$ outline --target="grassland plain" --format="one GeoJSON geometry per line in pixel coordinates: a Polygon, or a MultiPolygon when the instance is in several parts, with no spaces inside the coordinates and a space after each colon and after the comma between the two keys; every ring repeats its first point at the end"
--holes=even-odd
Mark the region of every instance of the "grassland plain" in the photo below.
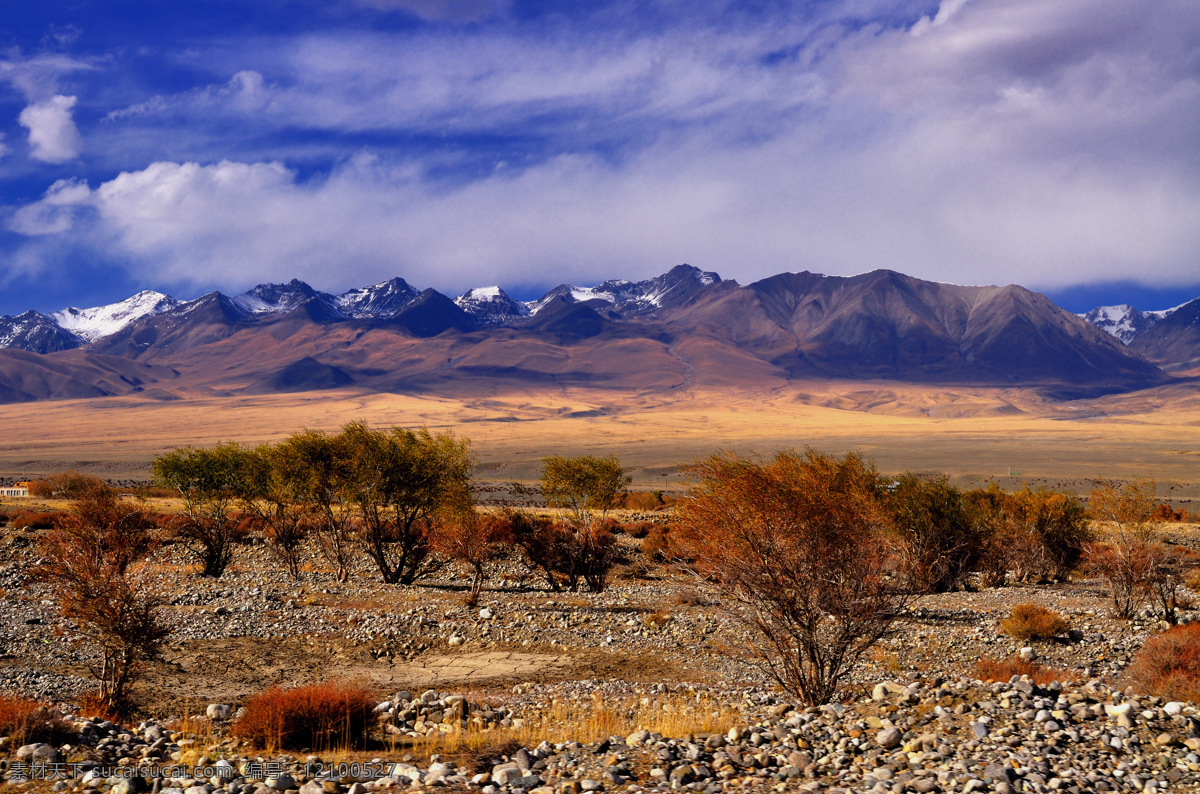
{"type": "Polygon", "coordinates": [[[28,476],[73,467],[110,477],[145,477],[154,454],[175,446],[231,439],[247,442],[275,441],[302,427],[333,429],[354,418],[374,424],[451,428],[472,440],[482,480],[528,480],[536,478],[540,458],[549,454],[617,454],[641,487],[677,485],[680,465],[719,448],[767,454],[781,448],[811,445],[834,453],[853,448],[875,458],[882,470],[944,471],[966,485],[993,478],[1005,487],[1029,479],[1088,490],[1090,479],[1153,476],[1173,499],[1200,498],[1200,391],[1195,384],[1179,384],[1146,391],[1064,402],[1047,399],[1034,389],[960,388],[877,382],[810,382],[764,393],[726,388],[636,395],[597,389],[537,389],[472,397],[332,391],[282,395],[200,397],[166,402],[136,397],[0,405],[0,477],[28,476]]]}

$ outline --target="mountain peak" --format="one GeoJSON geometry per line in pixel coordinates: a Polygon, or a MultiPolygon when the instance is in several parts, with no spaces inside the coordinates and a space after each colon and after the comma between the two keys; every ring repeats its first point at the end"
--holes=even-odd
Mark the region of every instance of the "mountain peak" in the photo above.
{"type": "Polygon", "coordinates": [[[347,316],[358,319],[371,318],[393,318],[406,306],[416,299],[420,293],[402,278],[397,277],[371,286],[352,289],[334,298],[335,305],[347,316]]]}
{"type": "Polygon", "coordinates": [[[283,284],[275,283],[260,284],[251,289],[232,298],[233,302],[241,309],[255,315],[284,313],[293,310],[311,299],[325,296],[319,293],[306,283],[297,278],[283,284]]]}
{"type": "Polygon", "coordinates": [[[514,300],[497,285],[488,287],[472,288],[454,300],[455,304],[469,315],[479,325],[501,325],[530,314],[530,309],[524,304],[514,300]]]}

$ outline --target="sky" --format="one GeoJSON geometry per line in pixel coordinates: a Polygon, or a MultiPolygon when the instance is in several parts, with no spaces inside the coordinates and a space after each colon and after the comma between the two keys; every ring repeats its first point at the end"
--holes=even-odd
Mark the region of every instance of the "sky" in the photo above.
{"type": "Polygon", "coordinates": [[[881,268],[957,284],[1019,284],[1045,292],[1070,311],[1123,302],[1158,310],[1200,296],[1200,4],[1192,0],[610,0],[188,0],[50,0],[8,4],[0,18],[0,314],[110,303],[145,288],[188,299],[217,288],[232,295],[260,283],[299,279],[334,293],[396,277],[450,294],[497,283],[516,297],[532,298],[555,284],[649,278],[683,262],[747,283],[786,270],[851,275],[881,268]]]}

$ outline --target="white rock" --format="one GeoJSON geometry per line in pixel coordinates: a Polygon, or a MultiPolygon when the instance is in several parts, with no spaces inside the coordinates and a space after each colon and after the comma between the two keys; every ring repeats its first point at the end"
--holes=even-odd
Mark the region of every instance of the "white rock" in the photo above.
{"type": "Polygon", "coordinates": [[[283,791],[293,788],[297,788],[296,782],[290,774],[284,773],[267,778],[263,784],[267,787],[279,791],[283,791]]]}
{"type": "Polygon", "coordinates": [[[1181,714],[1185,704],[1177,701],[1167,702],[1163,707],[1163,711],[1170,716],[1175,716],[1181,714]]]}
{"type": "Polygon", "coordinates": [[[449,646],[454,647],[460,646],[464,644],[464,639],[460,636],[455,635],[449,638],[448,643],[449,646]]]}
{"type": "Polygon", "coordinates": [[[206,716],[211,719],[218,720],[227,720],[230,716],[232,712],[232,706],[225,704],[209,704],[206,710],[206,716]]]}
{"type": "Polygon", "coordinates": [[[1038,658],[1036,650],[1031,647],[1027,646],[1020,649],[1018,653],[1018,656],[1021,661],[1032,662],[1038,658]]]}
{"type": "Polygon", "coordinates": [[[484,620],[491,620],[494,616],[494,612],[490,609],[485,607],[479,610],[479,617],[484,620]]]}

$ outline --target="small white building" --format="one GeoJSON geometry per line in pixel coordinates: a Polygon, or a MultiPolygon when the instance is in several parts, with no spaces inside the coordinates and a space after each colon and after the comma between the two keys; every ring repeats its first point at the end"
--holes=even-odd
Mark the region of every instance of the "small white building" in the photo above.
{"type": "Polygon", "coordinates": [[[27,498],[29,494],[28,488],[24,486],[13,486],[9,487],[0,487],[0,497],[8,497],[27,498]]]}

